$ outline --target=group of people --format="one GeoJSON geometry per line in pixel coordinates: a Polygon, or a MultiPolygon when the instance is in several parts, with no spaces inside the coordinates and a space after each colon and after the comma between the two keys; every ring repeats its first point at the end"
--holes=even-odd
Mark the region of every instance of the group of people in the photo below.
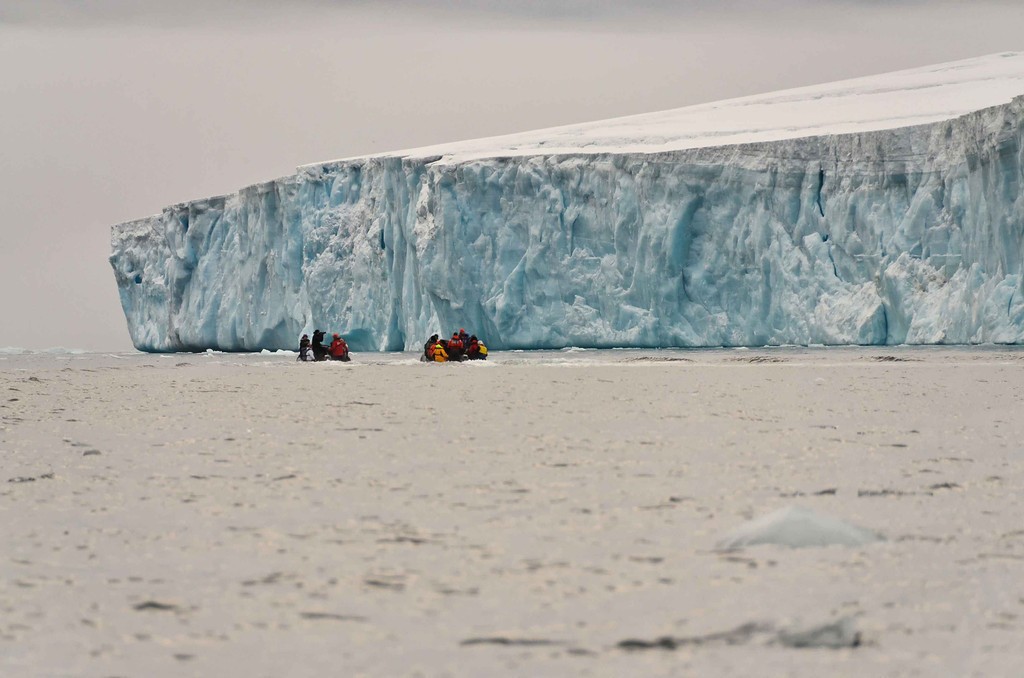
{"type": "Polygon", "coordinates": [[[438,334],[433,334],[424,346],[423,360],[430,362],[458,362],[466,360],[487,360],[488,348],[474,335],[467,334],[465,329],[461,329],[457,332],[453,332],[452,338],[446,340],[440,339],[438,334]]]}
{"type": "Polygon", "coordinates": [[[350,361],[349,350],[347,343],[337,332],[332,335],[332,341],[329,346],[323,345],[326,333],[318,329],[314,331],[312,341],[306,333],[300,338],[298,361],[317,361],[336,360],[346,362],[350,361]]]}
{"type": "MultiPolygon", "coordinates": [[[[467,360],[487,360],[488,348],[474,335],[469,335],[465,329],[459,329],[449,340],[440,339],[438,334],[432,335],[425,345],[422,360],[429,362],[459,362],[467,360]]],[[[300,339],[298,360],[302,362],[336,360],[346,362],[350,361],[349,348],[346,342],[338,333],[334,333],[329,346],[324,343],[326,335],[324,331],[318,329],[313,332],[312,340],[307,334],[303,334],[300,339]]]]}

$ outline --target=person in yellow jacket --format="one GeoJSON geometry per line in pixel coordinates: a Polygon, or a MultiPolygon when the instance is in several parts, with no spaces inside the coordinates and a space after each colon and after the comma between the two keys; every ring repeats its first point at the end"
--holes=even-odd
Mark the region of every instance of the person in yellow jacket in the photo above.
{"type": "Polygon", "coordinates": [[[434,346],[433,355],[433,360],[440,363],[448,361],[448,354],[442,341],[438,341],[434,346]]]}
{"type": "Polygon", "coordinates": [[[467,355],[470,360],[486,360],[488,352],[487,347],[474,335],[470,337],[467,351],[467,355]]]}

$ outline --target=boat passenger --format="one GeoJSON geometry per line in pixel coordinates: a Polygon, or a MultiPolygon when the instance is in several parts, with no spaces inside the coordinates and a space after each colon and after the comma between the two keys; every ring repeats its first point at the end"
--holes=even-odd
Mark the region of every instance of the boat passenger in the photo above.
{"type": "Polygon", "coordinates": [[[433,354],[434,348],[439,338],[437,334],[433,334],[424,345],[424,356],[425,360],[429,362],[433,360],[433,354]]]}
{"type": "Polygon", "coordinates": [[[453,334],[447,345],[448,354],[450,360],[455,361],[461,360],[463,355],[464,347],[463,343],[459,336],[458,332],[453,332],[453,334]]]}
{"type": "Polygon", "coordinates": [[[326,360],[328,353],[327,348],[322,344],[326,333],[321,330],[315,330],[313,334],[311,346],[312,351],[315,361],[321,361],[326,360]]]}
{"type": "Polygon", "coordinates": [[[439,363],[448,362],[449,358],[449,355],[445,348],[444,342],[439,340],[435,345],[433,349],[433,361],[439,363]]]}
{"type": "Polygon", "coordinates": [[[299,354],[297,360],[302,361],[313,361],[314,359],[311,352],[311,348],[309,336],[307,334],[303,334],[300,340],[299,349],[299,354]]]}
{"type": "Polygon", "coordinates": [[[469,348],[467,352],[467,355],[470,360],[486,360],[488,352],[487,347],[474,335],[470,337],[469,348]]]}
{"type": "Polygon", "coordinates": [[[333,340],[328,350],[331,360],[337,360],[346,362],[350,361],[349,353],[349,349],[344,339],[342,339],[339,334],[335,333],[331,336],[333,340]]]}

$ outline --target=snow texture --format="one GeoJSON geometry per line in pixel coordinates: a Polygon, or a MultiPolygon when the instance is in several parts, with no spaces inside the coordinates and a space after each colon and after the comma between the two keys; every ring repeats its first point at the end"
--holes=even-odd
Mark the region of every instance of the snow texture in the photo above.
{"type": "Polygon", "coordinates": [[[175,205],[155,216],[113,227],[111,259],[132,338],[137,348],[154,351],[294,349],[299,335],[317,327],[343,333],[355,351],[415,349],[431,334],[465,327],[485,338],[491,348],[750,346],[785,344],[1024,343],[1024,54],[1001,54],[961,62],[622,119],[305,166],[289,177],[246,188],[236,194],[175,205]]]}
{"type": "Polygon", "coordinates": [[[721,550],[735,550],[751,546],[767,544],[797,548],[829,546],[829,545],[860,546],[881,540],[880,535],[866,529],[851,525],[836,518],[818,513],[806,508],[793,506],[782,509],[745,524],[732,531],[718,542],[717,547],[721,550]]]}

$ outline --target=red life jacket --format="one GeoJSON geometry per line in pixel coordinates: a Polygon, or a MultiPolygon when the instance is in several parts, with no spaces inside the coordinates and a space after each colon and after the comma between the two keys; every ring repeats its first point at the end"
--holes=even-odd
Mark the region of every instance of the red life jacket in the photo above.
{"type": "Polygon", "coordinates": [[[344,357],[348,352],[348,348],[344,340],[339,339],[333,341],[329,349],[330,354],[335,357],[344,357]]]}
{"type": "Polygon", "coordinates": [[[463,344],[461,339],[454,335],[450,341],[449,339],[448,346],[448,350],[461,351],[463,348],[463,344]]]}

